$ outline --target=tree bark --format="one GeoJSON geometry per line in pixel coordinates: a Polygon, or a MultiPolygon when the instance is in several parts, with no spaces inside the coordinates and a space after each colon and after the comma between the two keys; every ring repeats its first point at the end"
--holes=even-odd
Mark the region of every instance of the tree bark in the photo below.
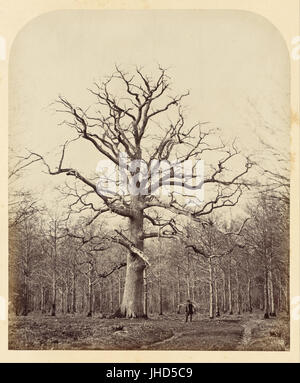
{"type": "Polygon", "coordinates": [[[148,315],[148,288],[147,273],[147,269],[145,268],[143,272],[144,284],[144,316],[147,317],[148,315]]]}
{"type": "Polygon", "coordinates": [[[92,276],[92,266],[89,262],[88,280],[88,312],[87,316],[90,317],[93,315],[93,293],[92,276]]]}
{"type": "Polygon", "coordinates": [[[178,265],[177,267],[177,304],[178,308],[180,303],[181,303],[180,288],[180,269],[178,265]]]}
{"type": "Polygon", "coordinates": [[[218,294],[219,294],[218,289],[217,279],[216,277],[214,282],[215,290],[215,311],[216,317],[219,317],[220,315],[219,303],[218,294]]]}
{"type": "Polygon", "coordinates": [[[267,265],[265,265],[265,275],[264,292],[264,307],[265,311],[264,318],[267,319],[269,318],[269,293],[268,272],[267,265]]]}
{"type": "Polygon", "coordinates": [[[73,294],[72,305],[72,312],[75,313],[76,313],[77,309],[76,294],[76,276],[77,278],[76,271],[76,266],[74,262],[73,269],[73,286],[72,290],[73,294]]]}
{"type": "Polygon", "coordinates": [[[224,269],[223,272],[223,313],[226,313],[227,309],[226,296],[226,275],[224,269]]]}
{"type": "Polygon", "coordinates": [[[29,310],[28,306],[29,296],[28,279],[26,275],[26,271],[25,270],[24,281],[24,306],[23,315],[26,316],[28,315],[29,310]]]}
{"type": "Polygon", "coordinates": [[[209,318],[212,319],[214,318],[214,314],[213,299],[213,275],[211,258],[209,258],[209,318]]]}
{"type": "MultiPolygon", "coordinates": [[[[127,264],[125,284],[123,297],[121,306],[115,315],[116,316],[132,318],[144,317],[144,306],[143,304],[144,288],[143,272],[145,268],[145,262],[140,257],[130,252],[127,256],[127,264]]],[[[132,211],[134,212],[134,216],[129,219],[130,226],[131,240],[137,249],[143,251],[144,247],[144,242],[141,237],[143,232],[143,211],[136,208],[136,199],[132,207],[132,211]]]]}
{"type": "Polygon", "coordinates": [[[187,257],[187,273],[186,277],[187,285],[187,298],[189,299],[191,298],[190,289],[190,256],[188,252],[187,257]]]}
{"type": "Polygon", "coordinates": [[[51,316],[56,316],[56,270],[53,270],[52,277],[52,299],[51,312],[51,316]]]}
{"type": "Polygon", "coordinates": [[[114,289],[113,280],[112,276],[109,280],[109,286],[110,284],[109,293],[110,294],[109,298],[110,304],[109,302],[110,312],[113,312],[114,304],[114,289]]]}
{"type": "Polygon", "coordinates": [[[232,297],[231,280],[231,257],[229,260],[229,264],[228,281],[228,306],[229,314],[231,315],[233,314],[232,307],[232,297]]]}
{"type": "MultiPolygon", "coordinates": [[[[273,280],[273,275],[272,270],[270,269],[269,274],[269,288],[270,306],[270,316],[274,317],[276,316],[275,309],[274,295],[273,280]]],[[[270,268],[272,267],[272,265],[270,265],[270,268]]]]}
{"type": "Polygon", "coordinates": [[[253,309],[252,307],[252,303],[251,286],[252,282],[251,280],[249,267],[249,263],[248,256],[246,261],[247,279],[247,294],[248,306],[248,310],[251,314],[253,309]]]}
{"type": "Polygon", "coordinates": [[[64,299],[64,290],[61,286],[60,293],[61,291],[61,313],[64,314],[64,308],[65,304],[64,299]]]}
{"type": "Polygon", "coordinates": [[[159,315],[163,315],[163,297],[162,288],[161,271],[161,248],[159,248],[159,278],[158,282],[159,290],[159,315]]]}
{"type": "Polygon", "coordinates": [[[118,303],[119,307],[121,304],[122,294],[121,296],[122,286],[122,277],[121,270],[119,270],[118,273],[118,303]]]}
{"type": "Polygon", "coordinates": [[[238,271],[238,265],[236,264],[235,272],[236,276],[236,298],[237,310],[237,314],[239,315],[241,314],[241,310],[240,293],[240,285],[238,271]]]}
{"type": "Polygon", "coordinates": [[[45,288],[42,284],[41,286],[40,295],[41,293],[40,309],[41,313],[45,313],[45,288]]]}

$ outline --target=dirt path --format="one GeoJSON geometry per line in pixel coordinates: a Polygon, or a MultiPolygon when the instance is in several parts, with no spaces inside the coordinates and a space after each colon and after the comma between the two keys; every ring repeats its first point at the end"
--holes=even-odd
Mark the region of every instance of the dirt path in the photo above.
{"type": "Polygon", "coordinates": [[[278,351],[284,351],[288,350],[282,337],[281,331],[276,330],[277,321],[253,318],[250,319],[240,322],[244,329],[243,335],[240,344],[237,348],[237,350],[260,350],[262,349],[278,351]]]}
{"type": "Polygon", "coordinates": [[[249,345],[252,339],[252,329],[258,325],[263,321],[261,320],[251,320],[251,319],[241,323],[242,327],[243,325],[244,330],[240,346],[239,348],[243,347],[241,348],[247,347],[247,345],[249,345]]]}
{"type": "Polygon", "coordinates": [[[244,329],[239,323],[239,320],[230,322],[225,324],[225,328],[223,328],[224,322],[222,321],[201,321],[201,320],[178,327],[178,323],[171,325],[172,331],[172,335],[167,338],[147,345],[143,345],[140,349],[155,350],[153,349],[168,350],[175,350],[173,349],[182,350],[232,350],[237,348],[240,343],[244,329]]]}
{"type": "Polygon", "coordinates": [[[153,348],[156,348],[162,345],[166,345],[167,344],[172,345],[172,341],[173,341],[179,338],[185,334],[182,332],[178,332],[180,333],[176,333],[171,336],[170,337],[163,340],[152,343],[149,345],[145,345],[140,348],[143,350],[149,349],[153,348]]]}

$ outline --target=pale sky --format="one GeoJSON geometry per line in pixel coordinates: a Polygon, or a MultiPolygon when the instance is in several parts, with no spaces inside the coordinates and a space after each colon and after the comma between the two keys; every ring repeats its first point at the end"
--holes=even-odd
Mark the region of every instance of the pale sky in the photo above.
{"type": "MultiPolygon", "coordinates": [[[[209,121],[212,127],[218,127],[226,137],[238,137],[239,146],[245,153],[260,150],[257,132],[266,141],[284,152],[288,151],[289,143],[289,57],[286,45],[277,29],[265,19],[252,13],[239,11],[77,11],[73,10],[48,13],[33,20],[21,30],[14,43],[10,59],[10,96],[10,144],[18,151],[27,148],[42,154],[59,152],[59,147],[69,136],[67,128],[57,126],[64,117],[54,112],[51,103],[61,94],[76,104],[85,107],[95,101],[87,91],[94,81],[100,81],[103,77],[112,73],[116,63],[127,70],[136,66],[143,66],[145,71],[153,72],[158,64],[169,69],[175,95],[189,89],[191,95],[184,100],[188,113],[187,123],[198,121],[209,121]]],[[[40,168],[36,167],[30,172],[26,172],[25,187],[33,187],[38,191],[42,190],[50,197],[53,186],[64,180],[64,176],[54,177],[41,175],[40,168]]],[[[96,168],[98,158],[85,144],[80,151],[72,154],[73,167],[96,168]]]]}

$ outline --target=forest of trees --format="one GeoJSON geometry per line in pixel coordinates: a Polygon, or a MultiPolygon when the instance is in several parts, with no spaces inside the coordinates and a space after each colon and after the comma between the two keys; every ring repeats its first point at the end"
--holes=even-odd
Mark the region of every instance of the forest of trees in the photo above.
{"type": "MultiPolygon", "coordinates": [[[[29,171],[33,163],[42,165],[50,175],[64,174],[74,179],[74,184],[66,184],[60,191],[65,194],[65,209],[51,209],[29,192],[16,190],[10,196],[9,242],[10,312],[16,315],[28,315],[31,311],[50,315],[73,314],[138,317],[146,317],[150,315],[182,312],[181,308],[188,298],[193,301],[197,310],[211,318],[229,314],[241,314],[261,309],[264,317],[276,316],[280,311],[289,311],[289,177],[278,170],[274,155],[274,169],[255,169],[256,175],[262,177],[254,182],[247,175],[256,164],[238,150],[235,143],[225,144],[222,139],[209,130],[204,130],[202,122],[187,127],[181,102],[188,94],[163,98],[171,86],[165,70],[160,67],[156,80],[137,69],[133,76],[117,68],[114,74],[91,91],[103,111],[88,111],[74,105],[62,96],[58,99],[59,111],[67,116],[63,123],[77,134],[64,143],[58,165],[50,166],[44,156],[32,151],[11,169],[11,177],[22,177],[22,171],[29,171]],[[67,148],[76,140],[87,141],[94,149],[118,167],[118,153],[125,152],[130,160],[144,160],[147,164],[154,159],[182,162],[189,159],[203,159],[205,163],[205,201],[192,210],[184,206],[184,202],[170,192],[169,199],[161,199],[149,192],[138,195],[102,195],[96,187],[95,174],[88,176],[64,164],[67,148]],[[238,206],[243,192],[252,197],[244,201],[239,213],[230,218],[222,213],[238,206]],[[109,87],[115,80],[126,94],[126,99],[113,96],[109,87]],[[163,117],[172,108],[175,119],[171,122],[163,117]],[[123,221],[116,229],[115,224],[118,217],[123,221]],[[154,126],[158,127],[150,139],[154,126]]],[[[169,185],[181,186],[182,180],[172,171],[168,176],[169,185]]],[[[148,179],[138,179],[144,188],[148,188],[148,179]]],[[[128,178],[134,178],[136,169],[129,169],[128,178]]],[[[163,175],[156,187],[161,187],[165,179],[163,175]]]]}
{"type": "MultiPolygon", "coordinates": [[[[194,302],[198,312],[206,313],[211,318],[227,313],[241,314],[256,309],[263,310],[265,317],[276,315],[279,311],[289,311],[289,249],[288,203],[265,193],[246,208],[250,218],[244,221],[236,228],[218,224],[221,220],[216,214],[206,221],[189,223],[177,237],[157,239],[148,242],[145,251],[150,264],[144,271],[144,306],[145,314],[176,312],[183,312],[180,307],[188,298],[194,302]]],[[[126,250],[112,239],[114,235],[105,224],[99,225],[94,223],[87,225],[87,219],[81,219],[70,227],[65,217],[53,216],[32,199],[29,194],[23,194],[17,203],[10,224],[10,311],[17,315],[25,315],[33,311],[54,315],[59,314],[74,313],[112,315],[120,306],[124,290],[126,258],[126,250]]]]}

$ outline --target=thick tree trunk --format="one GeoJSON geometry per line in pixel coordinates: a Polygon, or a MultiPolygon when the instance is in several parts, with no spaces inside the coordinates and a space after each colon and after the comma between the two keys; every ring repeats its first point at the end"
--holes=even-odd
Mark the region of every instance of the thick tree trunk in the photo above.
{"type": "MultiPolygon", "coordinates": [[[[122,303],[119,309],[114,316],[118,316],[130,318],[145,317],[143,300],[144,294],[144,281],[143,274],[145,267],[145,262],[140,257],[130,252],[127,257],[127,264],[125,284],[122,303]]],[[[131,240],[139,250],[143,251],[144,246],[144,242],[141,237],[143,232],[143,211],[137,209],[133,204],[134,217],[130,218],[130,226],[131,240]]]]}

